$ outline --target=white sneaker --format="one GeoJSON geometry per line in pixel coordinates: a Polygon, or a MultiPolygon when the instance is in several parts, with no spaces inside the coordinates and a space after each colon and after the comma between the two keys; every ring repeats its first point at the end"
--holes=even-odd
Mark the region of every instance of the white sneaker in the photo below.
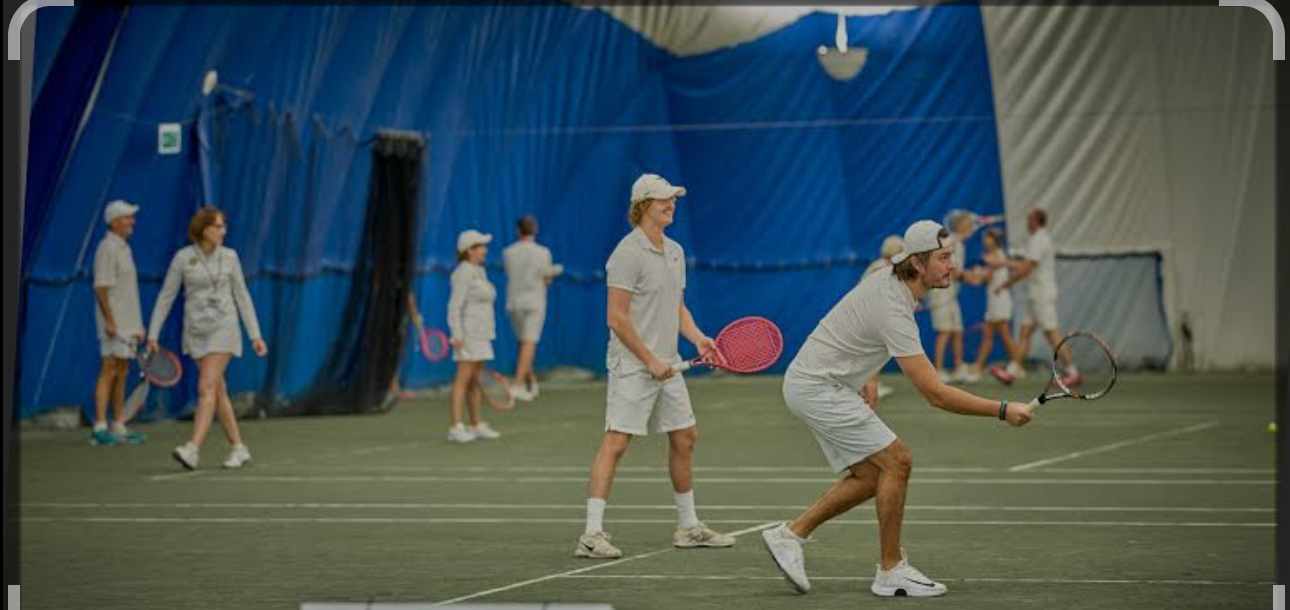
{"type": "Polygon", "coordinates": [[[511,390],[511,394],[517,401],[524,402],[531,402],[534,397],[532,393],[520,386],[513,386],[511,390]]]}
{"type": "Polygon", "coordinates": [[[948,373],[943,370],[938,371],[938,376],[941,382],[947,385],[950,385],[956,383],[956,380],[948,373]]]}
{"type": "Polygon", "coordinates": [[[1017,365],[1016,361],[1009,361],[1005,369],[1006,371],[1017,379],[1022,379],[1026,377],[1026,373],[1025,369],[1017,365]]]}
{"type": "Polygon", "coordinates": [[[765,547],[772,557],[785,579],[800,593],[807,593],[810,589],[810,584],[805,572],[804,563],[804,556],[802,544],[807,541],[799,538],[788,530],[787,522],[777,527],[762,531],[762,536],[765,547]]]}
{"type": "Polygon", "coordinates": [[[475,434],[469,429],[459,422],[448,431],[447,438],[450,443],[468,443],[475,440],[475,434]]]}
{"type": "Polygon", "coordinates": [[[610,535],[602,531],[591,534],[585,534],[581,535],[575,548],[575,556],[599,559],[614,559],[622,556],[622,552],[610,543],[610,535]]]}
{"type": "Polygon", "coordinates": [[[884,398],[890,395],[894,392],[894,389],[891,387],[879,382],[877,392],[878,398],[884,398]]]}
{"type": "Polygon", "coordinates": [[[224,468],[234,469],[241,468],[247,462],[251,460],[251,454],[244,444],[233,445],[232,450],[227,458],[222,464],[224,468]]]}
{"type": "Polygon", "coordinates": [[[538,398],[540,391],[538,381],[534,380],[531,386],[528,390],[528,392],[532,399],[538,398]]]}
{"type": "Polygon", "coordinates": [[[501,434],[493,429],[491,427],[487,422],[482,422],[478,425],[473,427],[471,431],[475,439],[480,440],[494,440],[500,438],[501,434]]]}
{"type": "Polygon", "coordinates": [[[190,443],[186,443],[175,448],[172,452],[172,456],[188,470],[197,470],[199,462],[199,448],[190,443]]]}
{"type": "Polygon", "coordinates": [[[697,548],[701,547],[716,548],[732,547],[735,543],[735,537],[719,533],[709,528],[700,522],[696,527],[675,530],[673,537],[673,546],[679,548],[697,548]]]}
{"type": "Polygon", "coordinates": [[[945,585],[932,580],[910,565],[907,560],[902,549],[902,560],[890,570],[883,570],[879,563],[871,589],[875,595],[886,597],[931,597],[943,595],[947,592],[945,585]]]}
{"type": "Polygon", "coordinates": [[[975,383],[980,381],[980,375],[967,366],[957,368],[955,375],[956,380],[965,383],[975,383]]]}

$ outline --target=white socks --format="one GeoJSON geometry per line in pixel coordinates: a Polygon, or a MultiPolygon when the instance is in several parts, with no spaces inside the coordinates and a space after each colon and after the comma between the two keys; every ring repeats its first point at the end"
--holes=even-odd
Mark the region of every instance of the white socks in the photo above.
{"type": "Polygon", "coordinates": [[[697,517],[695,507],[693,490],[683,493],[678,493],[674,492],[674,499],[677,511],[678,519],[678,527],[681,529],[690,529],[698,526],[700,522],[697,517]]]}
{"type": "MultiPolygon", "coordinates": [[[[674,499],[677,511],[679,529],[688,529],[696,527],[700,524],[696,513],[693,490],[685,493],[674,493],[674,499]]],[[[603,517],[606,506],[606,499],[588,498],[586,506],[586,524],[584,534],[589,535],[603,531],[603,517]]]]}
{"type": "Polygon", "coordinates": [[[589,498],[587,501],[585,534],[588,535],[603,531],[603,516],[606,505],[606,500],[598,498],[589,498]]]}

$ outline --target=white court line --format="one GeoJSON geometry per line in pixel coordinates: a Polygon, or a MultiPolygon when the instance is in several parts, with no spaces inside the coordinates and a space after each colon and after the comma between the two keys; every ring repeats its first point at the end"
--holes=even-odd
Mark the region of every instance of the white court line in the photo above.
{"type": "MultiPolygon", "coordinates": [[[[527,580],[450,599],[439,602],[435,605],[452,604],[514,589],[554,579],[576,575],[611,566],[618,566],[636,560],[661,554],[674,550],[674,546],[622,559],[618,559],[611,562],[604,562],[586,567],[527,580]]],[[[728,535],[737,537],[749,533],[777,526],[780,522],[774,521],[732,532],[728,535]]]]}
{"type": "MultiPolygon", "coordinates": [[[[476,472],[495,473],[502,472],[535,473],[574,472],[587,473],[590,469],[589,465],[575,466],[517,466],[513,467],[501,466],[454,466],[450,468],[455,472],[476,472]]],[[[692,469],[696,472],[775,473],[820,473],[827,472],[828,468],[822,464],[818,466],[791,467],[775,466],[696,466],[692,469]]],[[[328,471],[345,472],[444,472],[445,466],[408,465],[410,466],[362,466],[329,468],[328,471]]],[[[1001,472],[1001,469],[984,467],[918,467],[916,472],[957,473],[984,473],[1001,472]]],[[[619,466],[615,472],[660,473],[668,472],[665,466],[619,466]]]]}
{"type": "MultiPolygon", "coordinates": [[[[585,524],[585,518],[491,518],[469,517],[456,518],[380,517],[148,517],[24,517],[20,520],[25,523],[209,523],[232,524],[297,523],[423,524],[585,524]]],[[[1033,526],[1084,527],[1206,527],[1275,528],[1275,522],[1183,522],[1161,521],[1060,521],[1054,520],[1032,521],[1004,520],[906,520],[903,525],[942,526],[1033,526]]],[[[651,519],[616,519],[611,520],[616,524],[675,524],[675,518],[651,519]]],[[[762,523],[760,519],[714,519],[704,521],[711,525],[743,525],[751,523],[762,523]]],[[[833,520],[828,525],[878,525],[877,519],[862,520],[833,520]]],[[[770,525],[782,523],[781,519],[770,525]]]]}
{"type": "Polygon", "coordinates": [[[1176,474],[1180,475],[1193,474],[1275,474],[1277,470],[1269,468],[1039,468],[1038,471],[1045,473],[1098,474],[1176,474]]]}
{"type": "Polygon", "coordinates": [[[1147,435],[1085,450],[1073,452],[1063,455],[1018,465],[1008,469],[1009,472],[1020,472],[1051,464],[1096,454],[1103,453],[1154,440],[1191,433],[1210,428],[1218,425],[1219,421],[1210,421],[1181,428],[1147,435]]]}
{"type": "MultiPolygon", "coordinates": [[[[1152,579],[1141,580],[1113,579],[980,578],[937,578],[942,582],[959,582],[1051,584],[1113,584],[1136,585],[1183,585],[1206,586],[1259,586],[1272,585],[1274,581],[1227,581],[1152,579]]],[[[684,574],[672,575],[634,575],[616,574],[614,575],[573,575],[562,577],[575,579],[704,580],[782,580],[782,576],[693,575],[684,574]]],[[[870,582],[874,578],[859,576],[810,576],[811,581],[851,581],[870,582]]]]}
{"type": "MultiPolygon", "coordinates": [[[[556,483],[574,483],[586,485],[586,476],[554,477],[455,476],[387,475],[257,475],[229,474],[202,478],[202,482],[237,483],[259,482],[282,483],[397,483],[420,482],[543,484],[556,483]]],[[[1103,479],[1020,478],[1012,479],[990,478],[916,478],[912,480],[917,485],[940,484],[967,485],[1224,485],[1276,485],[1276,479],[1103,479]]],[[[828,485],[836,482],[835,478],[796,478],[776,477],[754,478],[726,477],[699,477],[702,484],[797,484],[828,485]]],[[[668,477],[615,477],[614,484],[635,483],[669,483],[668,477]]]]}
{"type": "Polygon", "coordinates": [[[158,481],[193,478],[210,471],[203,471],[197,470],[195,471],[184,471],[160,475],[155,475],[148,477],[152,481],[158,481]]]}
{"type": "MultiPolygon", "coordinates": [[[[328,503],[302,502],[274,503],[103,503],[33,502],[21,504],[22,508],[113,509],[169,508],[174,509],[389,509],[415,510],[438,509],[553,510],[584,510],[585,504],[508,504],[486,503],[328,503]]],[[[996,506],[974,505],[907,505],[904,510],[950,511],[963,512],[983,511],[1022,512],[1114,512],[1207,513],[1272,513],[1276,509],[1245,507],[1161,507],[1139,506],[996,506]]],[[[703,511],[802,511],[806,505],[708,505],[699,506],[703,511]]],[[[646,505],[610,504],[609,508],[616,510],[644,510],[675,511],[675,506],[671,504],[646,505]]]]}

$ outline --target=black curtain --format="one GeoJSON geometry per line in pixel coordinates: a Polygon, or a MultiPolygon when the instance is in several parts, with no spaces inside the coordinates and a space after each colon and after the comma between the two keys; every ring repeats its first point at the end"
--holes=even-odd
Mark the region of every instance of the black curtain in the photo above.
{"type": "Polygon", "coordinates": [[[407,297],[414,277],[416,211],[423,144],[419,136],[396,133],[380,133],[372,142],[373,161],[365,225],[342,324],[343,329],[329,353],[328,364],[315,387],[286,408],[287,414],[332,414],[378,412],[388,410],[396,401],[389,391],[398,371],[406,337],[407,297]]]}

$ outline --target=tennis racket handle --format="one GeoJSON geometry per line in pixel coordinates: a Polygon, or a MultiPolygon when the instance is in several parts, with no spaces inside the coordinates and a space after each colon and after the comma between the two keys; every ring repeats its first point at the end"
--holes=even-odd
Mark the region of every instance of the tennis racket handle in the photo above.
{"type": "Polygon", "coordinates": [[[1032,412],[1037,410],[1041,403],[1038,397],[1030,401],[1028,406],[1029,406],[1032,412]]]}
{"type": "Polygon", "coordinates": [[[684,361],[679,363],[672,365],[672,370],[676,373],[682,373],[689,370],[693,365],[693,363],[689,361],[684,361]]]}

